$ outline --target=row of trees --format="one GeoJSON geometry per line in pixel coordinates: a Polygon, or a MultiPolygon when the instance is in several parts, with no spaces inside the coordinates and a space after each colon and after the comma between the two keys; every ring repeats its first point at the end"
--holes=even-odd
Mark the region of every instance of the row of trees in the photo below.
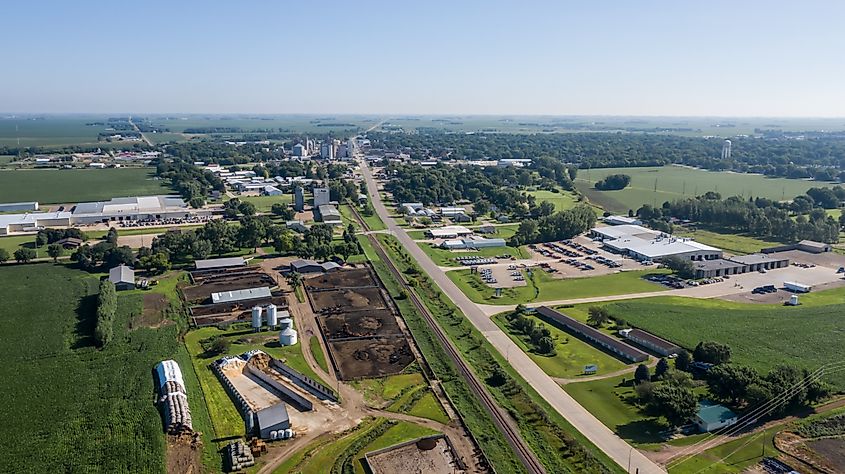
{"type": "Polygon", "coordinates": [[[708,371],[706,379],[710,394],[717,400],[737,408],[759,405],[789,390],[791,394],[784,403],[774,407],[772,416],[780,416],[793,409],[815,403],[829,396],[830,390],[826,384],[818,379],[810,378],[808,370],[786,365],[777,365],[763,377],[753,367],[731,364],[723,364],[713,367],[708,371]]]}
{"type": "Polygon", "coordinates": [[[553,356],[556,354],[555,343],[550,331],[543,322],[539,322],[534,318],[525,315],[524,308],[520,306],[514,311],[507,315],[509,325],[524,336],[527,342],[531,344],[537,353],[548,356],[553,356]]]}
{"type": "Polygon", "coordinates": [[[509,245],[516,247],[521,245],[535,243],[569,239],[586,231],[594,226],[596,221],[596,215],[592,208],[586,205],[580,204],[571,209],[562,211],[535,219],[531,218],[523,220],[520,224],[516,232],[509,240],[509,245]]]}
{"type": "Polygon", "coordinates": [[[624,174],[612,174],[596,182],[594,186],[596,189],[605,191],[614,190],[619,190],[623,189],[629,185],[631,180],[631,176],[624,174]]]}
{"type": "Polygon", "coordinates": [[[97,300],[97,308],[96,313],[97,317],[95,329],[95,337],[99,346],[102,347],[108,344],[113,339],[113,328],[114,320],[117,308],[117,296],[114,284],[107,280],[102,280],[100,284],[97,300]]]}

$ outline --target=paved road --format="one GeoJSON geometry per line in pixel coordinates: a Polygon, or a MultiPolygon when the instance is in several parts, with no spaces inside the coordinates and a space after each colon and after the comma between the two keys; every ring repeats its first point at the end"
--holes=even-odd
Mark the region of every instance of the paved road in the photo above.
{"type": "Polygon", "coordinates": [[[425,253],[418,247],[414,241],[390,216],[380,197],[374,178],[364,160],[360,160],[359,164],[367,184],[374,209],[387,227],[389,232],[394,235],[428,275],[460,309],[502,355],[507,355],[509,362],[534,389],[557,411],[579,431],[614,461],[631,472],[638,472],[642,474],[661,473],[665,472],[660,466],[651,461],[616,435],[573,399],[549,376],[544,372],[505,334],[489,319],[488,315],[467,297],[425,253]]]}

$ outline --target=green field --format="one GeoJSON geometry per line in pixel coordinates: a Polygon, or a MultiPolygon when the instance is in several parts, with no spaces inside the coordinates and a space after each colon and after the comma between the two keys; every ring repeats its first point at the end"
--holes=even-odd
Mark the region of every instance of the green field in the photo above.
{"type": "MultiPolygon", "coordinates": [[[[4,363],[0,368],[0,376],[5,381],[0,396],[0,427],[7,468],[34,472],[163,472],[165,443],[160,415],[152,402],[154,391],[153,366],[162,359],[173,358],[180,362],[189,393],[199,394],[196,377],[184,357],[184,349],[178,342],[178,324],[166,324],[157,329],[139,327],[129,330],[127,325],[142,309],[140,292],[120,292],[114,330],[116,336],[103,350],[97,349],[93,344],[98,278],[62,265],[33,264],[5,267],[0,272],[0,296],[4,302],[0,310],[0,330],[4,336],[4,363]]],[[[190,399],[195,429],[206,432],[210,425],[202,396],[190,399]]]]}
{"type": "Polygon", "coordinates": [[[455,251],[438,248],[427,242],[417,242],[418,246],[439,266],[459,266],[460,264],[454,260],[457,257],[468,256],[493,257],[503,255],[509,255],[518,259],[528,258],[528,254],[524,249],[507,246],[501,247],[486,248],[470,251],[455,251]]]}
{"type": "Polygon", "coordinates": [[[790,199],[805,192],[812,187],[831,186],[831,183],[781,178],[769,178],[759,175],[728,172],[714,172],[670,165],[662,167],[581,169],[575,182],[577,188],[588,197],[591,203],[601,206],[611,212],[626,213],[630,209],[636,210],[644,204],[661,206],[663,202],[701,195],[708,191],[717,191],[723,196],[763,197],[776,200],[790,199]],[[609,175],[619,173],[631,175],[631,184],[627,188],[617,191],[597,191],[593,186],[599,180],[609,175]]]}
{"type": "Polygon", "coordinates": [[[526,194],[536,197],[538,203],[542,201],[548,201],[555,205],[555,210],[558,211],[567,210],[573,208],[578,202],[578,198],[575,193],[564,191],[557,193],[545,190],[540,190],[536,191],[531,191],[526,194]]]}
{"type": "Polygon", "coordinates": [[[558,300],[658,291],[664,290],[667,288],[644,279],[648,275],[658,273],[667,273],[667,271],[657,270],[628,271],[594,277],[574,278],[555,278],[543,271],[537,270],[533,272],[531,277],[526,277],[526,286],[503,289],[501,296],[495,297],[495,290],[482,281],[477,274],[472,274],[470,270],[454,270],[446,273],[471,300],[477,303],[505,305],[558,300]]]}
{"type": "Polygon", "coordinates": [[[318,340],[317,336],[311,336],[309,340],[309,348],[315,360],[320,367],[324,372],[328,373],[328,367],[325,354],[318,340]]]}
{"type": "Polygon", "coordinates": [[[779,246],[785,244],[779,242],[762,240],[758,238],[746,235],[735,234],[728,232],[720,232],[700,228],[695,230],[690,230],[681,226],[676,226],[673,233],[675,235],[685,237],[691,237],[701,243],[719,248],[733,254],[748,254],[760,252],[763,248],[779,246]]]}
{"type": "Polygon", "coordinates": [[[542,369],[550,376],[560,378],[575,378],[583,375],[584,366],[595,363],[598,367],[598,375],[616,371],[625,368],[626,364],[614,357],[573,336],[561,329],[549,323],[543,323],[550,331],[555,342],[556,355],[552,356],[541,355],[532,351],[525,341],[524,337],[510,327],[504,313],[500,313],[492,318],[495,323],[542,369]]]}
{"type": "MultiPolygon", "coordinates": [[[[763,374],[778,364],[789,364],[812,370],[828,362],[842,360],[845,355],[845,347],[841,342],[843,329],[842,316],[845,312],[845,289],[839,288],[801,296],[802,305],[797,307],[762,304],[748,304],[718,300],[706,300],[678,297],[660,297],[616,302],[605,305],[612,314],[620,316],[633,326],[639,327],[691,350],[700,341],[712,340],[731,345],[733,363],[752,366],[763,374]]],[[[845,377],[840,373],[826,378],[837,389],[845,389],[845,377]]]]}
{"type": "Polygon", "coordinates": [[[104,121],[106,117],[58,116],[0,119],[0,146],[8,146],[13,147],[70,145],[97,144],[98,132],[105,131],[105,126],[87,126],[86,123],[94,121],[104,121]]]}
{"type": "Polygon", "coordinates": [[[256,208],[257,212],[264,213],[270,213],[273,204],[278,203],[284,204],[286,205],[292,203],[293,199],[292,194],[284,194],[277,196],[238,196],[238,199],[243,202],[251,202],[256,208]]]}
{"type": "Polygon", "coordinates": [[[115,197],[151,195],[172,193],[165,181],[155,179],[152,168],[110,168],[106,169],[39,170],[0,171],[0,202],[36,201],[42,204],[57,203],[75,203],[89,201],[107,200],[115,197]]]}

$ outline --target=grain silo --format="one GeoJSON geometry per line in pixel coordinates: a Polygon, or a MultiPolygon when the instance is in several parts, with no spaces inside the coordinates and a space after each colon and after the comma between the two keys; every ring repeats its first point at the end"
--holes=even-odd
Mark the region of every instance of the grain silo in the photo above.
{"type": "Polygon", "coordinates": [[[271,329],[275,329],[278,323],[277,314],[277,306],[272,303],[266,306],[267,316],[267,324],[271,329]]]}
{"type": "Polygon", "coordinates": [[[263,309],[259,306],[254,306],[252,310],[252,327],[255,332],[260,331],[262,324],[262,313],[263,309]]]}
{"type": "Polygon", "coordinates": [[[284,346],[288,346],[295,345],[298,339],[297,331],[290,326],[288,326],[280,331],[279,337],[279,341],[280,345],[284,346]]]}

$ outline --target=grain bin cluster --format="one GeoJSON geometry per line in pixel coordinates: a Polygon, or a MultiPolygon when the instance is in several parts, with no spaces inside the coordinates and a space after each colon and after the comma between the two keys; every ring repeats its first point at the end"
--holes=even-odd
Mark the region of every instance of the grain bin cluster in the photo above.
{"type": "Polygon", "coordinates": [[[173,435],[193,432],[191,416],[184,382],[181,371],[177,363],[172,360],[165,360],[156,365],[156,375],[158,383],[159,404],[161,408],[165,431],[173,435]]]}

